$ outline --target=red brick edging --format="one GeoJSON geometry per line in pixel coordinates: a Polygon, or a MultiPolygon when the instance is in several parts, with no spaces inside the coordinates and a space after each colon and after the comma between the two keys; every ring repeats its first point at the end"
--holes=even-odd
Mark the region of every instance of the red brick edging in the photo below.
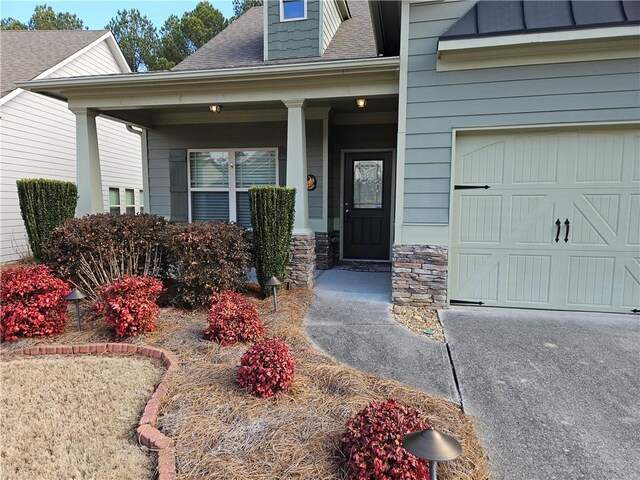
{"type": "MultiPolygon", "coordinates": [[[[156,428],[161,400],[167,391],[166,373],[146,405],[138,427],[136,431],[139,443],[158,452],[158,480],[175,480],[177,476],[176,465],[175,445],[173,440],[162,433],[156,428]]],[[[157,348],[121,343],[91,343],[93,344],[70,345],[46,345],[30,347],[17,350],[0,349],[0,354],[13,355],[65,355],[88,354],[121,353],[135,354],[151,358],[156,358],[162,361],[167,373],[176,370],[179,365],[177,356],[172,352],[157,348]]]]}

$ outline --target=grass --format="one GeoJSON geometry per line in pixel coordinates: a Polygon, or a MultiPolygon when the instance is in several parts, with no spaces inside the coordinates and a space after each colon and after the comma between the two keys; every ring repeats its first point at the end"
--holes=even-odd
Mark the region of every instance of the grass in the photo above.
{"type": "MultiPolygon", "coordinates": [[[[418,409],[435,428],[455,436],[463,443],[464,453],[458,460],[439,465],[439,479],[480,480],[489,478],[487,459],[476,436],[473,420],[452,403],[414,390],[402,384],[366,374],[337,363],[311,346],[304,333],[303,319],[312,299],[312,293],[304,290],[282,291],[279,313],[273,314],[271,299],[261,300],[255,291],[248,292],[266,324],[268,337],[284,337],[296,356],[295,382],[289,392],[268,400],[251,397],[235,384],[235,374],[246,345],[223,347],[202,338],[206,323],[206,311],[191,313],[174,309],[163,309],[156,332],[128,341],[153,345],[174,351],[182,363],[181,368],[168,378],[168,392],[161,407],[160,429],[176,441],[179,478],[184,480],[205,478],[238,479],[339,479],[343,477],[339,440],[346,419],[372,401],[394,397],[418,409]]],[[[44,342],[74,343],[112,339],[111,334],[100,320],[84,321],[85,331],[68,333],[44,342]]],[[[25,339],[15,346],[26,346],[37,341],[25,339]]]]}
{"type": "Polygon", "coordinates": [[[153,458],[139,448],[135,439],[135,429],[142,411],[160,378],[162,369],[152,364],[149,360],[117,357],[76,357],[54,356],[7,361],[0,364],[0,377],[2,381],[0,392],[0,477],[4,479],[86,479],[90,478],[111,479],[151,479],[154,471],[153,458]]]}

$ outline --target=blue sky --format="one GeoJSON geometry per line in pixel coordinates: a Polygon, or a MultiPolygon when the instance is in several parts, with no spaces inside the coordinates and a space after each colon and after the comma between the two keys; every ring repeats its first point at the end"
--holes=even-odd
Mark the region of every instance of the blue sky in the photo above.
{"type": "MultiPolygon", "coordinates": [[[[36,5],[45,3],[53,8],[57,12],[69,12],[78,15],[90,29],[102,29],[117,13],[118,9],[129,9],[136,8],[153,22],[154,26],[159,29],[170,14],[180,16],[186,11],[192,10],[199,0],[148,0],[126,1],[94,0],[70,1],[32,1],[28,0],[8,1],[0,0],[0,14],[1,18],[12,17],[22,22],[27,23],[33,12],[36,5]]],[[[232,0],[209,0],[212,5],[223,13],[227,18],[233,15],[232,0]]]]}

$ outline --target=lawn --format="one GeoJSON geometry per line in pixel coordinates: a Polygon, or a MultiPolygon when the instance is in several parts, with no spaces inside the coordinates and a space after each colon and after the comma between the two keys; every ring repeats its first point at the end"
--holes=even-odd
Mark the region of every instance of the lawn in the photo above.
{"type": "MultiPolygon", "coordinates": [[[[487,461],[475,433],[473,420],[453,404],[417,391],[396,382],[381,379],[338,364],[311,346],[304,333],[303,319],[312,299],[312,292],[304,290],[283,291],[280,297],[280,310],[274,315],[271,299],[264,300],[253,290],[246,292],[258,309],[267,327],[267,336],[284,337],[296,356],[295,382],[288,392],[267,400],[252,397],[235,384],[236,371],[247,345],[223,347],[203,338],[207,311],[188,312],[170,308],[163,309],[155,331],[126,341],[160,347],[176,352],[182,367],[167,377],[168,392],[162,403],[158,428],[176,441],[178,474],[181,479],[219,478],[232,479],[272,479],[277,478],[338,479],[343,477],[339,441],[346,419],[372,401],[393,397],[416,408],[435,428],[453,435],[460,440],[464,448],[463,457],[439,467],[439,479],[480,480],[489,478],[487,461]]],[[[84,320],[84,331],[75,332],[71,321],[66,333],[53,338],[41,340],[22,339],[9,346],[15,348],[41,343],[69,344],[113,340],[113,335],[101,319],[84,320]]]]}
{"type": "Polygon", "coordinates": [[[5,361],[0,365],[1,388],[0,393],[0,476],[5,479],[125,479],[140,480],[153,478],[155,458],[139,449],[134,432],[143,409],[164,370],[147,359],[90,356],[76,357],[51,356],[5,361]]]}

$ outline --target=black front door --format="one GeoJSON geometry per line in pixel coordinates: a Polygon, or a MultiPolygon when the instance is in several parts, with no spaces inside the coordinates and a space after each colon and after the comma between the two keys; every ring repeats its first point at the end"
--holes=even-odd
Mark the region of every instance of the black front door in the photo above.
{"type": "Polygon", "coordinates": [[[390,243],[392,157],[391,152],[345,153],[345,160],[343,220],[343,258],[348,259],[365,259],[388,260],[390,243]]]}

